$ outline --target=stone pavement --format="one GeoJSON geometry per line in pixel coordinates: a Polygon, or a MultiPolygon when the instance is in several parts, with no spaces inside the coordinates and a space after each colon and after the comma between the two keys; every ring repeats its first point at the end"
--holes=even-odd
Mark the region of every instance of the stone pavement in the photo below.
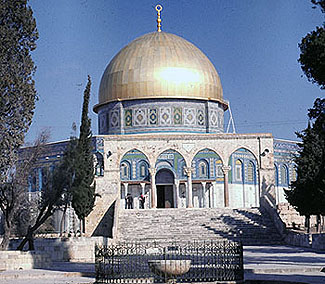
{"type": "MultiPolygon", "coordinates": [[[[320,272],[323,268],[325,269],[325,252],[316,251],[300,247],[280,246],[244,246],[244,258],[245,280],[259,280],[278,281],[272,283],[283,283],[287,282],[296,283],[319,284],[325,284],[325,272],[320,272]]],[[[264,282],[268,284],[273,282],[264,282]]]]}
{"type": "MultiPolygon", "coordinates": [[[[255,284],[273,284],[288,283],[325,284],[325,272],[320,272],[325,266],[325,252],[318,252],[303,248],[284,246],[244,246],[244,257],[245,279],[248,283],[255,284]]],[[[52,270],[45,270],[38,269],[14,271],[0,272],[0,284],[76,284],[94,283],[94,265],[85,263],[54,263],[52,270]]]]}

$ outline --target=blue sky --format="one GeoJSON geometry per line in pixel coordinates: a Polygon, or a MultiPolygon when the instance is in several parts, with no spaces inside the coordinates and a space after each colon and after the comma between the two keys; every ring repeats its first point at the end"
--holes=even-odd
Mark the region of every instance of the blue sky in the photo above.
{"type": "Polygon", "coordinates": [[[71,123],[80,124],[82,97],[88,74],[92,77],[92,87],[90,116],[92,120],[93,135],[97,133],[97,116],[91,109],[98,101],[97,97],[100,79],[108,63],[120,49],[139,36],[156,30],[156,13],[153,7],[159,3],[163,5],[162,18],[162,30],[178,35],[192,42],[204,52],[215,66],[221,79],[225,99],[229,100],[236,126],[237,133],[249,133],[272,132],[275,138],[296,139],[294,132],[305,128],[307,121],[306,113],[317,97],[324,97],[324,92],[309,82],[303,74],[297,61],[299,54],[298,44],[303,36],[325,21],[319,9],[313,9],[309,0],[226,0],[166,0],[162,1],[136,0],[48,0],[44,1],[30,0],[37,22],[40,38],[37,43],[38,47],[32,54],[37,67],[35,76],[37,92],[39,96],[32,125],[26,138],[26,142],[32,142],[41,130],[47,128],[51,133],[51,141],[67,139],[71,134],[71,123]]]}

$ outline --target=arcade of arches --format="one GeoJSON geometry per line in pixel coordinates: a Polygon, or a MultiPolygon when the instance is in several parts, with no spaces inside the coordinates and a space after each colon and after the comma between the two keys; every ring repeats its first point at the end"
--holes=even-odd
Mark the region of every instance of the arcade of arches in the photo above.
{"type": "Polygon", "coordinates": [[[200,208],[234,207],[254,207],[259,206],[258,173],[258,163],[254,155],[247,149],[241,148],[232,153],[227,160],[226,166],[215,151],[206,148],[198,151],[192,159],[191,164],[187,165],[183,156],[178,152],[172,149],[162,152],[158,157],[154,165],[151,165],[145,153],[135,149],[128,151],[122,158],[120,164],[121,196],[121,206],[126,209],[125,198],[128,193],[132,195],[134,204],[133,208],[139,208],[139,197],[141,194],[146,197],[145,208],[189,208],[193,207],[200,208]]]}

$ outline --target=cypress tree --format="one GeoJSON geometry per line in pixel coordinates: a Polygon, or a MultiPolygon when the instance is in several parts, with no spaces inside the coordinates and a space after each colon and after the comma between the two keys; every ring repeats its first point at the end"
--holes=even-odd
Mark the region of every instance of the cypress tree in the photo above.
{"type": "Polygon", "coordinates": [[[300,133],[297,133],[297,137],[302,139],[302,142],[297,144],[300,148],[295,159],[297,175],[297,181],[292,182],[290,190],[286,191],[286,195],[289,202],[299,213],[309,219],[310,215],[325,215],[325,99],[315,99],[314,107],[310,109],[308,114],[310,121],[307,128],[300,133]]]}
{"type": "Polygon", "coordinates": [[[36,48],[36,41],[38,38],[38,34],[32,9],[27,4],[28,0],[1,0],[0,3],[0,208],[5,219],[4,227],[5,233],[1,247],[3,249],[7,247],[12,223],[13,216],[17,207],[19,193],[14,190],[9,190],[7,185],[14,179],[13,175],[15,165],[18,159],[18,149],[24,142],[24,137],[30,126],[34,112],[37,95],[33,78],[35,66],[30,53],[36,48]]]}
{"type": "Polygon", "coordinates": [[[72,186],[72,205],[82,225],[82,232],[85,233],[85,219],[90,213],[93,210],[96,196],[95,191],[94,174],[94,163],[92,149],[93,149],[92,142],[91,121],[88,115],[89,97],[90,99],[91,80],[89,75],[88,77],[88,82],[84,92],[81,123],[79,138],[77,142],[74,166],[74,174],[75,174],[72,186]]]}

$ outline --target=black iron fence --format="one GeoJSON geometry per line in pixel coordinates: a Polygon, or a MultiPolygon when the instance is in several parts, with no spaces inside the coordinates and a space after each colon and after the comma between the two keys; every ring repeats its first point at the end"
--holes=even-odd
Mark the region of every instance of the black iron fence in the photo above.
{"type": "Polygon", "coordinates": [[[210,242],[176,243],[163,245],[154,243],[120,243],[115,245],[103,246],[96,246],[95,253],[96,279],[96,283],[157,283],[177,281],[179,283],[204,282],[229,281],[242,282],[244,278],[243,271],[243,248],[241,243],[224,241],[220,242],[212,241],[210,242]]]}

